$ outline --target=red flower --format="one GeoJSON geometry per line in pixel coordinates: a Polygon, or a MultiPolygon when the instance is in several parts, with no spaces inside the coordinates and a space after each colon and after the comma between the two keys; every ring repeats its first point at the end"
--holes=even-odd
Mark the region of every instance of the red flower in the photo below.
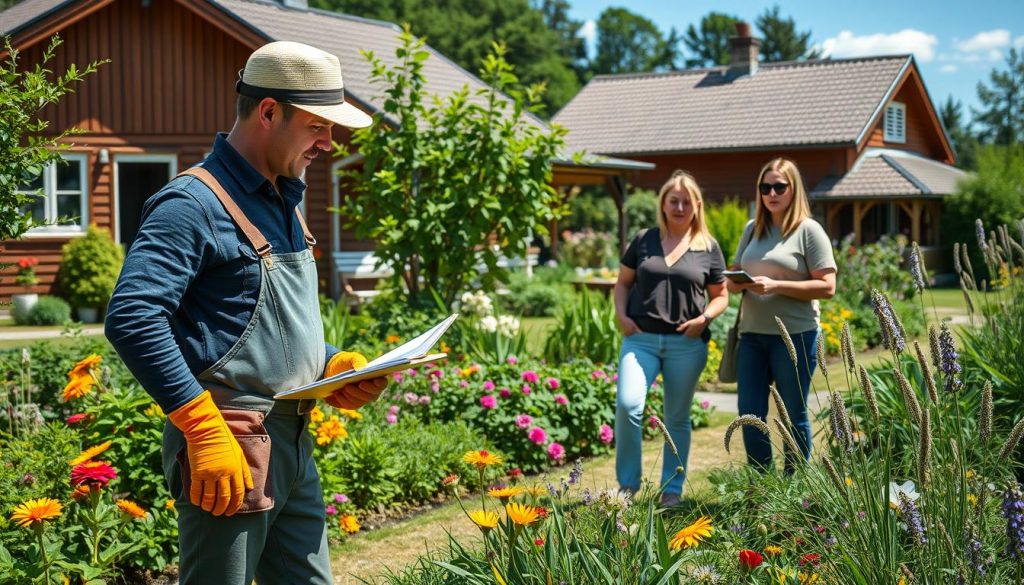
{"type": "Polygon", "coordinates": [[[79,486],[84,484],[88,484],[92,487],[105,487],[109,482],[117,477],[117,471],[106,462],[98,461],[89,461],[75,466],[71,472],[71,482],[72,486],[79,486]]]}
{"type": "Polygon", "coordinates": [[[70,425],[74,425],[80,422],[85,419],[89,415],[86,413],[77,413],[79,414],[74,414],[70,416],[66,419],[66,424],[70,426],[70,425]]]}
{"type": "Polygon", "coordinates": [[[536,512],[537,510],[538,518],[543,519],[548,517],[548,510],[544,507],[540,506],[536,506],[535,508],[536,512]]]}
{"type": "Polygon", "coordinates": [[[18,264],[19,268],[24,269],[29,268],[38,264],[38,259],[34,257],[23,257],[18,260],[18,264]]]}
{"type": "Polygon", "coordinates": [[[522,477],[523,473],[521,469],[517,467],[518,468],[513,468],[508,471],[507,473],[508,477],[513,478],[517,478],[522,477]]]}
{"type": "Polygon", "coordinates": [[[739,551],[739,560],[741,567],[745,570],[753,570],[762,563],[764,559],[762,555],[752,550],[746,549],[739,551]]]}
{"type": "Polygon", "coordinates": [[[545,542],[543,538],[537,538],[535,541],[535,545],[538,546],[543,546],[545,542]]]}
{"type": "Polygon", "coordinates": [[[810,564],[816,566],[820,563],[820,554],[814,553],[809,553],[804,555],[799,562],[800,566],[804,566],[809,563],[810,564]]]}

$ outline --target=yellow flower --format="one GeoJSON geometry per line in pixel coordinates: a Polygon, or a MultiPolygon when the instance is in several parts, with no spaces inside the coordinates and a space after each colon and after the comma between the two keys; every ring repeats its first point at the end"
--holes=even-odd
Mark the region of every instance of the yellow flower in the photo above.
{"type": "Polygon", "coordinates": [[[69,462],[72,467],[91,460],[108,449],[112,445],[112,441],[108,441],[89,448],[69,462]]]}
{"type": "Polygon", "coordinates": [[[489,496],[499,499],[504,505],[511,498],[518,496],[524,492],[523,488],[517,487],[506,487],[487,491],[489,496]]]}
{"type": "Polygon", "coordinates": [[[450,348],[446,343],[442,341],[440,347],[440,351],[443,353],[448,353],[450,352],[450,348]]]}
{"type": "Polygon", "coordinates": [[[517,525],[523,526],[528,525],[535,521],[539,514],[538,510],[532,506],[515,503],[505,505],[506,512],[510,520],[517,525]]]}
{"type": "Polygon", "coordinates": [[[116,502],[117,507],[125,514],[135,519],[143,519],[149,514],[137,504],[129,500],[121,499],[116,502]]]}
{"type": "Polygon", "coordinates": [[[897,581],[897,585],[907,585],[907,581],[905,577],[906,576],[901,575],[897,581]]]}
{"type": "Polygon", "coordinates": [[[69,379],[73,379],[84,376],[89,376],[93,368],[97,367],[102,362],[102,356],[96,354],[92,354],[77,363],[68,374],[69,379]]]}
{"type": "Polygon", "coordinates": [[[338,412],[342,415],[350,419],[354,420],[358,420],[363,418],[362,414],[355,410],[347,409],[338,409],[338,412]]]}
{"type": "Polygon", "coordinates": [[[309,413],[311,423],[318,423],[324,420],[325,416],[323,412],[319,406],[315,406],[309,413]]]}
{"type": "Polygon", "coordinates": [[[849,488],[849,486],[853,486],[854,483],[852,479],[848,475],[845,479],[845,483],[849,488]]]}
{"type": "Polygon", "coordinates": [[[496,581],[498,585],[508,585],[504,579],[501,575],[496,566],[492,562],[490,566],[495,577],[496,581]]]}
{"type": "Polygon", "coordinates": [[[31,499],[15,507],[11,520],[21,527],[34,527],[46,521],[60,516],[62,507],[58,501],[50,498],[40,498],[38,499],[31,499]]]}
{"type": "Polygon", "coordinates": [[[809,585],[816,583],[819,579],[819,575],[816,573],[811,573],[799,572],[798,575],[798,579],[801,584],[804,585],[804,584],[809,585]]]}
{"type": "Polygon", "coordinates": [[[975,506],[977,504],[978,498],[975,494],[969,492],[966,496],[967,501],[968,501],[971,506],[975,506]]]}
{"type": "Polygon", "coordinates": [[[974,470],[967,470],[965,474],[966,479],[972,479],[975,475],[976,474],[972,471],[974,470]]]}
{"type": "Polygon", "coordinates": [[[541,497],[549,494],[546,488],[536,484],[525,488],[525,492],[535,497],[541,497]]]}
{"type": "Polygon", "coordinates": [[[65,402],[85,396],[90,392],[95,382],[92,376],[86,375],[72,378],[65,387],[63,391],[63,399],[65,402]]]}
{"type": "Polygon", "coordinates": [[[710,518],[702,516],[690,525],[676,533],[670,542],[670,548],[673,550],[679,550],[683,548],[690,548],[696,546],[704,539],[711,535],[713,531],[710,518]]]}
{"type": "Polygon", "coordinates": [[[832,331],[832,327],[831,323],[823,322],[820,326],[822,330],[826,332],[827,333],[832,331]]]}
{"type": "Polygon", "coordinates": [[[316,441],[318,445],[325,445],[330,443],[337,439],[342,439],[347,438],[348,434],[343,424],[337,416],[331,416],[328,420],[322,423],[317,429],[317,436],[316,441]]]}
{"type": "Polygon", "coordinates": [[[501,464],[502,460],[500,456],[489,452],[485,450],[481,450],[477,451],[470,451],[464,454],[463,461],[469,464],[474,465],[479,469],[482,470],[489,466],[501,464]]]}
{"type": "Polygon", "coordinates": [[[349,534],[355,534],[360,530],[360,526],[355,516],[348,514],[342,514],[339,520],[342,530],[349,534]]]}
{"type": "Polygon", "coordinates": [[[466,368],[460,369],[460,377],[467,378],[471,376],[471,375],[480,371],[480,365],[474,364],[466,368]]]}
{"type": "Polygon", "coordinates": [[[144,412],[144,416],[145,415],[150,418],[154,418],[163,419],[165,415],[161,408],[156,403],[152,403],[144,412]]]}
{"type": "Polygon", "coordinates": [[[175,500],[173,499],[167,499],[165,502],[165,508],[169,510],[175,510],[175,500]]]}
{"type": "Polygon", "coordinates": [[[773,545],[769,545],[764,548],[764,554],[770,556],[776,556],[783,553],[783,548],[773,545]]]}
{"type": "Polygon", "coordinates": [[[469,513],[470,519],[480,528],[485,532],[496,527],[498,522],[498,517],[496,513],[483,511],[475,511],[469,513]]]}

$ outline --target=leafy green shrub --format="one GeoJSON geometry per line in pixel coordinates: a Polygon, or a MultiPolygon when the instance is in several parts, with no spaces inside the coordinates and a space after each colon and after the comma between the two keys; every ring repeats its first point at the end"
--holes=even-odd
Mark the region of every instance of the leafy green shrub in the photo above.
{"type": "Polygon", "coordinates": [[[112,239],[108,230],[90,225],[84,237],[74,238],[62,248],[63,256],[58,275],[60,285],[73,306],[104,309],[112,293],[123,262],[123,250],[112,239]]]}
{"type": "Polygon", "coordinates": [[[573,301],[574,297],[572,287],[564,281],[552,281],[548,278],[543,278],[541,274],[550,274],[554,270],[550,268],[538,268],[537,273],[531,278],[522,273],[513,273],[508,284],[508,293],[497,297],[498,302],[506,313],[525,316],[551,316],[561,307],[573,301]]]}
{"type": "Polygon", "coordinates": [[[658,196],[656,192],[649,190],[634,190],[627,198],[624,207],[628,234],[634,234],[642,229],[657,226],[658,206],[658,196]]]}
{"type": "Polygon", "coordinates": [[[588,359],[596,363],[616,363],[621,341],[621,336],[617,328],[614,305],[611,299],[600,294],[584,291],[577,295],[577,304],[561,309],[557,315],[557,323],[549,333],[545,344],[544,357],[552,363],[559,363],[580,358],[588,359]]]}
{"type": "Polygon", "coordinates": [[[749,219],[749,213],[747,207],[735,198],[730,198],[720,203],[706,206],[705,217],[709,230],[720,246],[727,266],[733,263],[732,257],[738,245],[745,226],[749,219]]]}
{"type": "Polygon", "coordinates": [[[616,266],[618,262],[617,245],[617,239],[608,232],[598,232],[587,228],[579,232],[562,231],[562,240],[559,251],[559,258],[569,266],[581,268],[609,267],[616,266]]]}
{"type": "Polygon", "coordinates": [[[569,230],[578,231],[588,229],[600,232],[615,232],[618,228],[618,213],[614,200],[605,188],[585,188],[569,199],[569,215],[561,221],[569,230]]]}
{"type": "Polygon", "coordinates": [[[60,325],[70,321],[70,307],[64,300],[57,297],[47,296],[42,296],[36,303],[29,312],[25,320],[27,325],[42,326],[60,325]]]}

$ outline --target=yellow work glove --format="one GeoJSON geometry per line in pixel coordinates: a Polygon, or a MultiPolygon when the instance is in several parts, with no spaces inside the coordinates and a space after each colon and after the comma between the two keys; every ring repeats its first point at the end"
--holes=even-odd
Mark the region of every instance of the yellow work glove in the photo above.
{"type": "MultiPolygon", "coordinates": [[[[376,399],[387,385],[387,377],[383,376],[347,385],[329,396],[324,400],[334,408],[356,409],[376,399]]],[[[358,370],[366,366],[367,361],[364,356],[356,352],[340,352],[331,358],[325,369],[325,377],[330,377],[352,369],[358,370]]]]}
{"type": "Polygon", "coordinates": [[[214,403],[208,391],[204,391],[201,395],[179,408],[168,414],[168,418],[184,435],[187,445],[187,452],[191,477],[190,502],[215,516],[235,514],[243,502],[245,491],[253,489],[253,481],[249,467],[237,441],[230,431],[220,411],[214,403]]]}

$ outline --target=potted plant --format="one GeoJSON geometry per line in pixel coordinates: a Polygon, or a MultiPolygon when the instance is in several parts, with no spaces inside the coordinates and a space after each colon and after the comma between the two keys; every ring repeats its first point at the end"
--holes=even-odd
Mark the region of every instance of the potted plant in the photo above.
{"type": "Polygon", "coordinates": [[[91,225],[83,237],[73,239],[62,248],[63,256],[59,272],[59,279],[61,286],[71,304],[75,307],[80,320],[87,323],[97,322],[112,293],[123,262],[123,250],[112,239],[108,230],[91,225]]]}
{"type": "Polygon", "coordinates": [[[23,323],[32,308],[38,300],[38,294],[32,292],[32,287],[38,283],[38,278],[35,272],[34,268],[38,263],[38,259],[34,257],[23,257],[18,260],[17,264],[18,270],[15,279],[15,283],[23,287],[26,292],[13,295],[13,316],[16,323],[23,323]]]}

